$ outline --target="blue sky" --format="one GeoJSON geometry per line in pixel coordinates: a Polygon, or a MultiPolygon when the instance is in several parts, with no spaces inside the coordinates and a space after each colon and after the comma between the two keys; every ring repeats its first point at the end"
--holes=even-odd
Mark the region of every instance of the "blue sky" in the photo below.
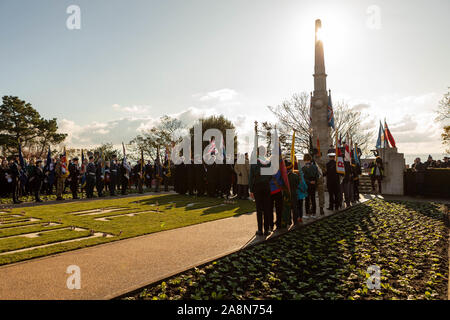
{"type": "Polygon", "coordinates": [[[332,89],[334,101],[345,99],[351,106],[359,104],[370,117],[366,127],[373,127],[386,117],[401,152],[414,153],[419,149],[426,153],[437,153],[443,150],[439,140],[440,126],[434,122],[436,104],[450,85],[450,46],[448,41],[450,2],[446,0],[386,1],[345,0],[339,1],[263,0],[145,0],[141,1],[107,0],[1,0],[0,5],[0,34],[2,41],[0,95],[15,95],[30,102],[46,118],[58,117],[61,130],[70,133],[67,144],[80,147],[110,141],[119,144],[122,140],[126,142],[141,131],[154,125],[159,117],[166,114],[178,117],[188,124],[203,115],[222,113],[236,122],[239,133],[250,133],[254,120],[275,120],[265,106],[279,104],[294,93],[313,90],[314,19],[321,18],[326,36],[324,40],[328,87],[332,89]],[[70,30],[66,28],[67,7],[74,4],[81,8],[81,30],[70,30]],[[372,4],[380,9],[380,28],[374,29],[367,25],[368,9],[372,4]]]}

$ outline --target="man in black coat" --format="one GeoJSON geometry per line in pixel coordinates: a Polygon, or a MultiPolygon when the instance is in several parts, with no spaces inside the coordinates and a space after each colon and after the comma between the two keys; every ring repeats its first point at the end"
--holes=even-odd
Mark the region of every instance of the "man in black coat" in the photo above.
{"type": "Polygon", "coordinates": [[[110,183],[109,187],[110,193],[111,196],[115,196],[116,188],[117,184],[118,186],[118,181],[119,167],[117,163],[117,155],[113,154],[110,163],[110,183]]]}
{"type": "Polygon", "coordinates": [[[89,156],[89,162],[86,169],[86,194],[87,198],[93,198],[93,194],[94,188],[96,184],[96,173],[97,169],[94,161],[94,157],[92,156],[93,155],[89,156]]]}
{"type": "Polygon", "coordinates": [[[128,169],[124,164],[123,161],[122,162],[120,165],[120,175],[121,193],[122,195],[126,195],[127,193],[128,184],[130,176],[130,173],[128,169]]]}
{"type": "Polygon", "coordinates": [[[42,160],[37,160],[35,164],[33,160],[30,168],[30,177],[29,181],[31,189],[34,194],[36,203],[37,202],[43,202],[40,198],[40,192],[44,178],[43,167],[42,169],[41,163],[42,165],[42,160]]]}
{"type": "Polygon", "coordinates": [[[326,165],[326,179],[327,187],[329,195],[329,205],[328,210],[336,210],[340,207],[339,198],[340,183],[339,180],[339,174],[337,174],[336,169],[335,153],[328,153],[329,159],[326,165]]]}
{"type": "Polygon", "coordinates": [[[196,180],[195,173],[195,168],[193,163],[193,159],[191,159],[191,163],[186,164],[187,182],[188,192],[190,196],[194,195],[195,191],[195,184],[196,180]]]}
{"type": "Polygon", "coordinates": [[[20,180],[20,172],[21,168],[19,164],[18,157],[19,156],[15,156],[16,160],[11,163],[10,168],[10,173],[12,180],[12,195],[13,203],[16,204],[22,203],[23,202],[18,199],[19,194],[20,180]]]}
{"type": "Polygon", "coordinates": [[[79,158],[75,157],[70,164],[68,169],[69,171],[70,187],[72,194],[72,198],[75,199],[79,199],[78,194],[78,185],[80,174],[80,169],[78,165],[79,158]]]}
{"type": "Polygon", "coordinates": [[[203,163],[201,164],[194,164],[195,170],[195,183],[197,191],[197,196],[203,196],[205,192],[206,183],[205,185],[206,173],[205,168],[203,163]]]}
{"type": "Polygon", "coordinates": [[[213,164],[206,165],[207,173],[206,172],[207,186],[207,193],[209,197],[215,197],[217,196],[216,189],[218,177],[217,170],[217,164],[215,163],[211,163],[213,164]]]}

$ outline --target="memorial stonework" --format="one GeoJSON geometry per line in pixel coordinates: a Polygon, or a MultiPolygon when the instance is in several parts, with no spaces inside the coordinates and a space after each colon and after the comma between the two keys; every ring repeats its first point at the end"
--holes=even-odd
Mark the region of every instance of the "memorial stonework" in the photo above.
{"type": "Polygon", "coordinates": [[[319,140],[319,142],[322,155],[318,160],[325,164],[327,161],[327,152],[326,152],[331,144],[331,139],[330,128],[327,121],[328,103],[329,96],[327,90],[326,80],[327,76],[325,71],[323,40],[320,38],[321,20],[315,20],[315,53],[314,86],[314,91],[311,97],[311,113],[313,146],[317,149],[319,140]]]}
{"type": "Polygon", "coordinates": [[[404,154],[398,153],[397,148],[382,148],[377,150],[379,154],[383,161],[384,169],[384,176],[382,182],[382,194],[391,195],[404,195],[404,177],[405,163],[404,154]]]}

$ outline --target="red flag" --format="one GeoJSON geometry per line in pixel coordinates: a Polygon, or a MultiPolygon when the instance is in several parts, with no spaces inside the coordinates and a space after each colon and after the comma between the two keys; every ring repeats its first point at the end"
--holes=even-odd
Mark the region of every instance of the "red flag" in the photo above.
{"type": "Polygon", "coordinates": [[[385,132],[385,137],[391,145],[391,146],[395,148],[396,146],[395,141],[390,131],[386,122],[386,119],[384,124],[385,132]]]}

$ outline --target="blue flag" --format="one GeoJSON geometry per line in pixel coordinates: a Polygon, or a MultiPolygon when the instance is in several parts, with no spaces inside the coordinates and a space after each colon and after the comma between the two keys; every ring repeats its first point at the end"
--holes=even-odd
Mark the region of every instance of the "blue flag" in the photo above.
{"type": "Polygon", "coordinates": [[[376,145],[376,149],[380,149],[384,147],[384,129],[382,124],[380,120],[380,124],[378,137],[376,145]]]}

